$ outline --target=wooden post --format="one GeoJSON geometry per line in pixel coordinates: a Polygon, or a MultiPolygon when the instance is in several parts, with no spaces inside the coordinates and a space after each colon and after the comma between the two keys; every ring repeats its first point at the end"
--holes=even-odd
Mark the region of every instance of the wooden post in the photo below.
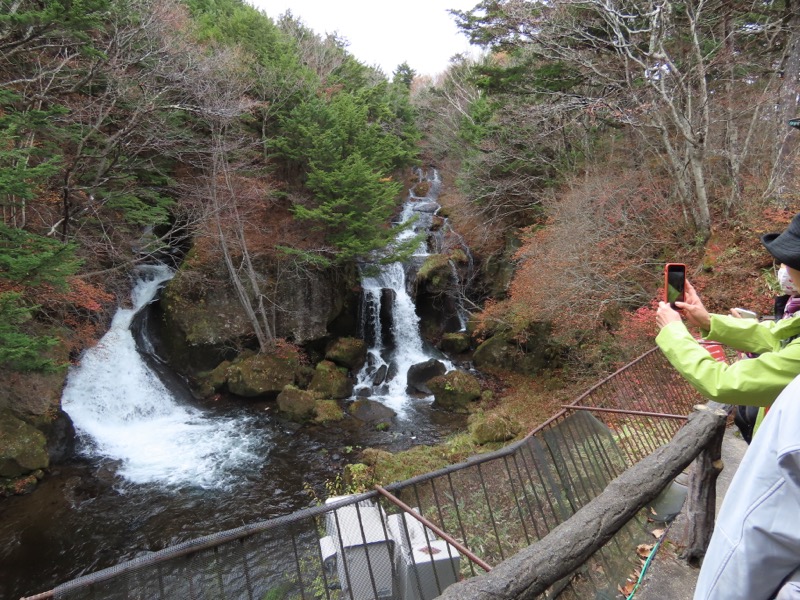
{"type": "MultiPolygon", "coordinates": [[[[721,450],[727,421],[723,419],[718,422],[716,430],[706,446],[694,461],[689,479],[685,508],[686,520],[682,541],[684,549],[679,556],[691,564],[697,567],[704,556],[714,529],[716,510],[716,485],[718,477],[723,468],[721,457],[721,450]]],[[[732,407],[711,402],[707,405],[694,406],[696,411],[712,411],[726,417],[732,407]]]]}

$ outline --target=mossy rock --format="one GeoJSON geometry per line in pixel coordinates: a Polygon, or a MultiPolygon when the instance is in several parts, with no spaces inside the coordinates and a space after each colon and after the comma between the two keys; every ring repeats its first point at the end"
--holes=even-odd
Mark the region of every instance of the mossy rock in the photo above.
{"type": "Polygon", "coordinates": [[[345,414],[337,401],[330,399],[322,399],[315,402],[314,409],[315,416],[313,420],[317,423],[324,423],[340,421],[345,418],[345,414]]]}
{"type": "Polygon", "coordinates": [[[39,481],[43,478],[44,474],[43,470],[38,470],[33,473],[15,478],[6,478],[0,477],[0,498],[15,495],[24,495],[33,492],[39,481]]]}
{"type": "Polygon", "coordinates": [[[552,343],[549,336],[550,329],[548,325],[540,323],[533,323],[525,335],[528,341],[523,345],[516,342],[510,332],[497,333],[480,344],[475,350],[472,356],[475,367],[481,370],[502,369],[510,370],[529,375],[535,374],[546,368],[556,366],[558,361],[558,350],[552,343]]]}
{"type": "Polygon", "coordinates": [[[414,186],[413,190],[415,195],[421,198],[425,198],[430,190],[431,185],[429,181],[421,181],[414,186]]]}
{"type": "Polygon", "coordinates": [[[302,390],[292,385],[286,385],[277,397],[278,410],[293,421],[302,422],[312,419],[317,415],[316,408],[319,398],[318,394],[306,390],[302,390]]]}
{"type": "Polygon", "coordinates": [[[194,384],[193,389],[195,393],[202,397],[208,397],[224,389],[228,378],[228,370],[232,362],[227,360],[222,362],[209,372],[201,373],[194,384]]]}
{"type": "Polygon", "coordinates": [[[377,425],[384,424],[389,427],[396,416],[395,411],[379,402],[360,397],[349,406],[348,411],[352,416],[364,422],[377,425]]]}
{"type": "Polygon", "coordinates": [[[468,351],[470,347],[470,337],[469,333],[459,332],[447,333],[443,334],[438,347],[444,352],[451,354],[461,354],[468,351]]]}
{"type": "Polygon", "coordinates": [[[442,292],[446,291],[451,283],[453,275],[452,265],[448,256],[441,254],[432,254],[426,258],[419,270],[417,276],[417,281],[418,285],[424,285],[426,290],[430,292],[442,292]]]}
{"type": "Polygon", "coordinates": [[[469,412],[469,405],[481,397],[481,388],[478,379],[469,373],[459,370],[455,370],[433,378],[426,383],[434,395],[434,407],[453,412],[469,412]]]}
{"type": "Polygon", "coordinates": [[[0,477],[7,478],[16,478],[49,467],[49,458],[47,450],[47,440],[41,431],[17,418],[8,411],[1,411],[0,416],[0,477]]]}
{"type": "Polygon", "coordinates": [[[296,373],[300,366],[298,356],[292,352],[280,356],[276,355],[259,354],[234,361],[226,370],[227,375],[226,382],[229,391],[234,394],[246,397],[257,397],[261,396],[274,397],[282,391],[285,386],[295,383],[296,373]]]}
{"type": "Polygon", "coordinates": [[[331,361],[325,360],[317,364],[314,375],[308,387],[310,391],[318,392],[321,397],[332,399],[341,399],[351,397],[353,389],[353,383],[349,378],[346,369],[338,366],[331,361]]]}
{"type": "Polygon", "coordinates": [[[347,337],[343,337],[335,340],[327,349],[325,355],[325,359],[331,361],[340,366],[352,371],[357,371],[365,364],[367,356],[367,346],[365,341],[357,338],[347,337]]]}
{"type": "Polygon", "coordinates": [[[476,444],[483,445],[489,443],[504,442],[513,439],[522,430],[522,426],[518,422],[506,415],[494,413],[476,413],[469,418],[468,427],[471,436],[476,444]]]}

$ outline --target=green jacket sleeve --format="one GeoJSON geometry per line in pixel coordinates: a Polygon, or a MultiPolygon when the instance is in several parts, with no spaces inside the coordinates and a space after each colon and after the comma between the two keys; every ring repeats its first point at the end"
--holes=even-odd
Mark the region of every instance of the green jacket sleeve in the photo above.
{"type": "MultiPolygon", "coordinates": [[[[800,373],[800,337],[782,348],[778,339],[776,350],[765,352],[756,358],[739,360],[730,365],[716,360],[694,339],[682,322],[673,322],[662,328],[655,341],[672,365],[703,395],[720,402],[738,405],[769,406],[788,383],[800,373]]],[[[730,331],[716,340],[728,345],[738,334],[743,336],[739,341],[744,342],[746,333],[735,327],[733,335],[730,331]]],[[[749,344],[747,350],[759,348],[763,351],[765,341],[771,336],[767,334],[757,343],[749,344]]],[[[713,319],[709,339],[714,331],[713,319]]],[[[771,328],[764,328],[768,333],[771,328]]]]}
{"type": "Polygon", "coordinates": [[[781,340],[786,337],[785,328],[786,322],[762,321],[751,319],[743,319],[725,315],[712,314],[710,330],[704,335],[705,339],[719,342],[727,346],[740,351],[760,354],[778,350],[781,346],[781,340]]]}

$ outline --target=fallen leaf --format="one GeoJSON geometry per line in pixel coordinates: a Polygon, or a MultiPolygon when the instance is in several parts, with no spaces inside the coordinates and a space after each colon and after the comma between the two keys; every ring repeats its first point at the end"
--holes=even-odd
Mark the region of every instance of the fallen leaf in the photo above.
{"type": "Polygon", "coordinates": [[[627,582],[625,586],[620,586],[618,587],[618,591],[623,594],[626,598],[632,593],[635,587],[635,583],[631,582],[627,582]]]}
{"type": "Polygon", "coordinates": [[[642,558],[647,558],[652,550],[655,544],[639,544],[636,549],[637,554],[642,558]]]}

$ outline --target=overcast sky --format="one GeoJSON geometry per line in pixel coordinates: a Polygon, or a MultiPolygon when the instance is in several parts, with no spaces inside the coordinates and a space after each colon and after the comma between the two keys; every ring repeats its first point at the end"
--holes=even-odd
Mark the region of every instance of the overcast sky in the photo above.
{"type": "Polygon", "coordinates": [[[435,75],[445,70],[452,55],[460,53],[477,54],[477,50],[470,47],[465,36],[458,31],[447,9],[468,10],[478,4],[478,0],[247,0],[274,20],[288,10],[318,34],[337,33],[349,41],[348,51],[361,62],[371,66],[378,65],[389,77],[400,63],[406,62],[419,74],[435,75]]]}

